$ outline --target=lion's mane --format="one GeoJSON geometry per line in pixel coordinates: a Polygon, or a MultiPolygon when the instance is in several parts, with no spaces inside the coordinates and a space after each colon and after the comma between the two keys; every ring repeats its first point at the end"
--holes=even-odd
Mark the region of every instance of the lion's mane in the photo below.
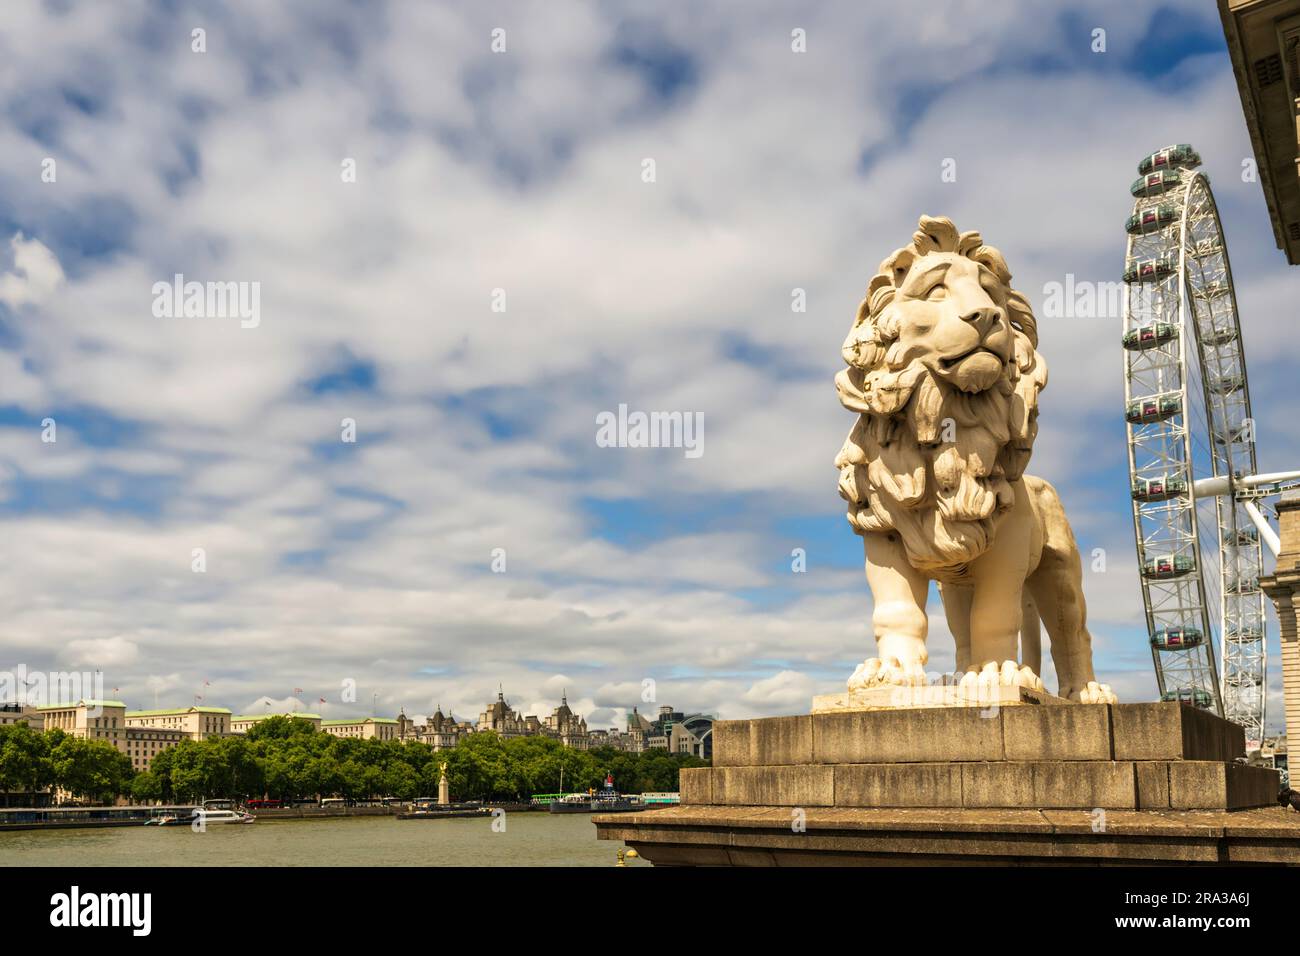
{"type": "Polygon", "coordinates": [[[1014,504],[1012,483],[1021,477],[1030,457],[1037,428],[1038,393],[1046,386],[1047,368],[1037,349],[1036,321],[1026,297],[1010,287],[1011,275],[999,250],[984,244],[978,231],[959,233],[949,219],[922,216],[911,243],[886,258],[871,281],[841,353],[849,367],[835,376],[840,401],[860,416],[836,458],[841,495],[849,502],[848,519],[858,534],[897,531],[913,566],[933,573],[956,573],[991,546],[998,517],[1014,504]],[[914,262],[936,252],[956,252],[988,267],[1004,286],[1015,343],[1013,357],[992,389],[967,395],[935,376],[920,360],[902,361],[898,329],[909,320],[908,303],[894,301],[914,262]]]}

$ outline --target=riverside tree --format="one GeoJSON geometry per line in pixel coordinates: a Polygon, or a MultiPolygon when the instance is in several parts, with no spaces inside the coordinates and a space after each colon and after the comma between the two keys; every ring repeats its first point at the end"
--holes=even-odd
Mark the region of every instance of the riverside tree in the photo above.
{"type": "Polygon", "coordinates": [[[88,799],[110,801],[121,794],[139,802],[191,802],[222,797],[242,801],[260,796],[285,801],[318,800],[329,795],[358,800],[392,797],[405,800],[437,794],[441,763],[446,763],[453,799],[523,803],[536,793],[582,792],[599,787],[610,773],[617,788],[626,793],[677,790],[680,768],[707,765],[700,758],[658,750],[633,755],[606,747],[580,752],[546,736],[503,739],[491,732],[466,734],[455,747],[438,751],[426,744],[339,737],[317,731],[306,719],[275,716],[260,722],[245,735],[186,740],[155,755],[148,769],[134,774],[130,759],[107,742],[70,737],[60,731],[34,732],[23,723],[0,728],[0,791],[31,794],[54,786],[88,799]]]}

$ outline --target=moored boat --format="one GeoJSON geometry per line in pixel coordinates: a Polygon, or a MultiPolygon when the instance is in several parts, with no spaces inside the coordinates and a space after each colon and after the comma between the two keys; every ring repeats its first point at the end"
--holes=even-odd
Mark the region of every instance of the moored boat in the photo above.
{"type": "Polygon", "coordinates": [[[395,814],[396,819],[401,820],[439,819],[482,816],[492,814],[492,808],[478,802],[462,802],[442,804],[431,798],[422,798],[414,801],[409,810],[395,814]]]}
{"type": "Polygon", "coordinates": [[[552,813],[610,813],[643,811],[648,807],[641,797],[622,795],[615,789],[612,775],[608,775],[601,790],[593,794],[569,794],[550,802],[548,810],[552,813]]]}
{"type": "Polygon", "coordinates": [[[548,808],[550,813],[588,813],[592,812],[593,795],[586,793],[571,793],[550,802],[548,808]]]}
{"type": "Polygon", "coordinates": [[[256,820],[252,814],[236,809],[216,809],[204,807],[196,807],[188,816],[176,814],[163,814],[152,818],[144,825],[170,826],[193,825],[198,821],[200,830],[208,825],[227,824],[251,824],[256,820]]]}

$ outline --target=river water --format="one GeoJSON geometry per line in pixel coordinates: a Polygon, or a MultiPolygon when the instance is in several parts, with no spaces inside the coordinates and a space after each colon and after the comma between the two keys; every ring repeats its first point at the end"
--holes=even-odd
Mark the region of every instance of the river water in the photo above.
{"type": "MultiPolygon", "coordinates": [[[[492,818],[461,818],[401,821],[393,817],[362,817],[315,820],[259,820],[251,825],[215,825],[196,833],[187,826],[166,827],[136,826],[112,828],[0,832],[0,865],[77,867],[110,865],[156,867],[171,866],[614,866],[620,843],[598,840],[588,814],[555,814],[520,811],[505,815],[503,832],[494,831],[492,818]]],[[[630,860],[628,865],[648,865],[642,860],[630,860]]]]}

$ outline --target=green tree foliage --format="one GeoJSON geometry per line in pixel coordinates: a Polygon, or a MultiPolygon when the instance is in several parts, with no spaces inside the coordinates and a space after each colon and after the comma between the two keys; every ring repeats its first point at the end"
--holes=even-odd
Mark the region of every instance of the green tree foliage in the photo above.
{"type": "Polygon", "coordinates": [[[54,783],[77,797],[94,802],[109,802],[118,795],[127,792],[134,773],[130,758],[108,742],[65,736],[49,750],[54,783]]]}
{"type": "Polygon", "coordinates": [[[55,783],[54,767],[51,758],[51,747],[58,745],[64,738],[63,731],[55,731],[49,734],[34,731],[25,723],[20,722],[0,727],[0,790],[27,792],[41,791],[55,783]]]}
{"type": "Polygon", "coordinates": [[[154,757],[150,767],[150,776],[157,778],[162,799],[188,801],[220,796],[241,799],[260,794],[264,790],[265,770],[254,754],[257,745],[239,736],[198,741],[186,740],[154,757]]]}
{"type": "Polygon", "coordinates": [[[688,755],[671,755],[660,748],[635,755],[606,747],[584,752],[565,747],[559,741],[543,737],[523,737],[501,740],[496,734],[484,732],[463,737],[455,748],[434,754],[434,766],[426,776],[429,792],[436,793],[438,773],[436,764],[446,761],[451,792],[456,800],[478,799],[507,801],[526,800],[537,793],[578,792],[600,788],[607,773],[613,775],[615,787],[625,793],[678,791],[678,771],[683,768],[707,766],[707,761],[688,755]]]}
{"type": "Polygon", "coordinates": [[[0,727],[0,790],[26,794],[57,787],[80,799],[95,802],[110,802],[119,795],[132,792],[134,772],[129,757],[107,742],[72,737],[57,729],[47,733],[32,730],[24,722],[0,727]]]}
{"type": "Polygon", "coordinates": [[[131,782],[129,795],[134,803],[147,803],[161,801],[164,795],[161,779],[151,771],[144,771],[135,775],[131,782]]]}
{"type": "Polygon", "coordinates": [[[678,770],[706,764],[698,758],[656,750],[634,755],[607,748],[579,752],[545,736],[502,739],[492,732],[468,734],[453,748],[436,752],[426,744],[337,737],[316,730],[308,720],[277,716],[258,722],[247,735],[184,741],[155,755],[147,771],[134,775],[129,758],[105,742],[69,737],[58,731],[35,733],[21,723],[0,728],[0,790],[31,791],[55,785],[87,799],[108,801],[122,793],[137,801],[189,802],[216,798],[246,799],[264,797],[288,801],[337,796],[354,799],[393,797],[404,799],[437,795],[441,764],[445,762],[454,800],[525,801],[537,793],[573,792],[599,788],[607,773],[612,774],[617,788],[626,793],[678,790],[678,770]]]}
{"type": "Polygon", "coordinates": [[[276,715],[259,721],[250,728],[246,735],[249,740],[285,739],[295,736],[312,734],[317,732],[312,722],[304,718],[294,716],[276,715]]]}

